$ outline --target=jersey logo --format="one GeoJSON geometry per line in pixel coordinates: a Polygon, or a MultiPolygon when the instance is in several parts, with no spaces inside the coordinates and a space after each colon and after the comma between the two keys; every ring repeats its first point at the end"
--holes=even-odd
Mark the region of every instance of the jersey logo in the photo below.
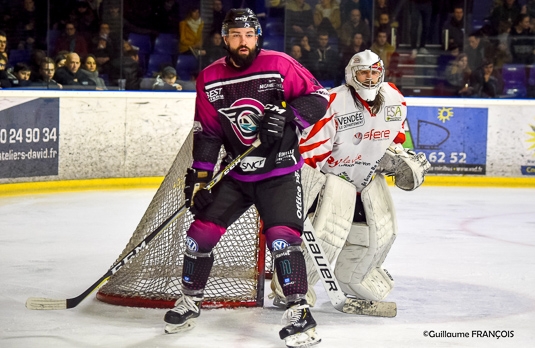
{"type": "Polygon", "coordinates": [[[402,117],[402,112],[401,105],[394,105],[390,106],[386,106],[385,109],[385,121],[388,122],[397,121],[401,121],[402,117]]]}
{"type": "Polygon", "coordinates": [[[265,163],[266,159],[265,157],[249,156],[243,159],[240,163],[240,167],[244,172],[248,172],[255,171],[258,169],[263,168],[265,163]]]}
{"type": "Polygon", "coordinates": [[[223,108],[218,110],[218,112],[225,116],[229,121],[233,131],[242,144],[248,146],[252,144],[256,139],[259,128],[261,118],[263,114],[264,107],[261,103],[253,99],[239,99],[232,104],[229,108],[223,108]]]}
{"type": "Polygon", "coordinates": [[[198,245],[196,241],[190,237],[187,237],[186,242],[187,249],[193,251],[198,251],[198,245]]]}
{"type": "Polygon", "coordinates": [[[337,131],[341,132],[342,131],[354,128],[363,126],[365,123],[364,114],[360,111],[356,111],[358,112],[341,115],[336,116],[337,127],[337,131]]]}
{"type": "Polygon", "coordinates": [[[286,241],[282,239],[278,239],[272,242],[272,247],[273,251],[281,250],[284,249],[289,246],[289,243],[286,241]]]}

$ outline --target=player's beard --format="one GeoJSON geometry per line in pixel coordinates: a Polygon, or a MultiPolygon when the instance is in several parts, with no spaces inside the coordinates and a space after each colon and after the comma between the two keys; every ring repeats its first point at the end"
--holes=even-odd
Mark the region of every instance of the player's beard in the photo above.
{"type": "Polygon", "coordinates": [[[234,63],[240,70],[244,70],[251,66],[253,62],[256,57],[256,50],[252,50],[250,49],[246,46],[241,46],[235,49],[229,49],[229,55],[231,59],[234,63]],[[239,50],[243,48],[247,48],[249,52],[246,56],[243,55],[239,53],[239,50]]]}

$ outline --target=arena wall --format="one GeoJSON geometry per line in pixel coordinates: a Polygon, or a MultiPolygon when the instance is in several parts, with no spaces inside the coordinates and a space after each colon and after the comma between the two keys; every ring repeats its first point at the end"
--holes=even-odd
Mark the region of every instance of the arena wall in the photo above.
{"type": "MultiPolygon", "coordinates": [[[[187,92],[170,93],[164,92],[69,92],[14,90],[1,90],[0,95],[0,184],[58,182],[82,180],[123,179],[134,180],[154,178],[157,183],[167,171],[193,124],[195,93],[187,92]]],[[[535,186],[535,100],[509,100],[418,98],[407,98],[409,114],[406,125],[408,142],[418,152],[424,152],[434,166],[427,182],[454,184],[468,182],[506,183],[521,186],[535,186]]],[[[397,117],[393,108],[379,117],[397,117]]]]}

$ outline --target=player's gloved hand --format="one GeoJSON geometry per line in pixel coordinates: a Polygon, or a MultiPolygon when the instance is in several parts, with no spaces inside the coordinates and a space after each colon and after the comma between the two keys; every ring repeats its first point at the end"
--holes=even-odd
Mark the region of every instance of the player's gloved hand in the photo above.
{"type": "Polygon", "coordinates": [[[213,171],[206,171],[188,168],[185,178],[185,184],[184,191],[186,208],[187,206],[194,215],[213,202],[213,197],[212,193],[204,188],[211,179],[213,174],[213,171]]]}
{"type": "Polygon", "coordinates": [[[278,141],[279,141],[283,138],[285,124],[295,119],[295,116],[292,109],[283,101],[278,101],[272,104],[266,104],[265,107],[260,130],[259,135],[262,144],[271,145],[278,141]]]}

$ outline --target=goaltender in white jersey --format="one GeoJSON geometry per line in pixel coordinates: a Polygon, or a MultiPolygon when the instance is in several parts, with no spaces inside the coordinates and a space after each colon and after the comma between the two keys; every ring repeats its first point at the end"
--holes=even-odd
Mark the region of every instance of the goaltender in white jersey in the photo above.
{"type": "MultiPolygon", "coordinates": [[[[384,175],[393,175],[396,186],[409,192],[420,186],[430,166],[424,154],[417,154],[402,147],[405,137],[403,125],[407,115],[407,107],[404,97],[393,84],[384,82],[385,72],[383,62],[375,53],[367,50],[354,55],[345,69],[346,84],[330,90],[330,100],[328,109],[323,119],[303,132],[299,147],[307,165],[321,171],[326,177],[325,183],[310,211],[309,215],[342,290],[345,294],[363,299],[379,301],[384,299],[393,288],[394,282],[390,274],[383,269],[382,265],[395,239],[397,232],[397,223],[390,193],[384,175]]],[[[313,286],[319,279],[310,257],[306,254],[309,284],[308,303],[316,302],[313,286]]],[[[272,283],[274,303],[284,302],[276,283],[272,283]]],[[[303,182],[308,172],[303,169],[303,182]]]]}

